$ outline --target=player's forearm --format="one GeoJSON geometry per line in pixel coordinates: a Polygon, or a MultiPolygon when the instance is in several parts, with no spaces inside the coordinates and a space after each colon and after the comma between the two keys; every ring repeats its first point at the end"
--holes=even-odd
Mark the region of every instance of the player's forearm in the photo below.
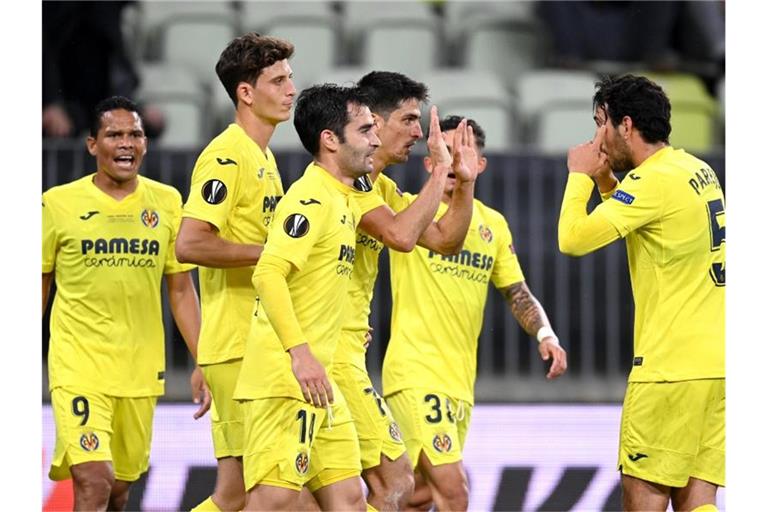
{"type": "Polygon", "coordinates": [[[267,256],[255,269],[252,280],[258,296],[259,306],[264,311],[256,314],[266,314],[281,343],[286,351],[296,346],[307,342],[296,316],[286,278],[291,270],[291,263],[273,256],[267,256]]]}
{"type": "Polygon", "coordinates": [[[562,253],[573,256],[581,256],[592,252],[610,243],[619,237],[618,232],[604,217],[593,214],[588,215],[586,210],[588,201],[594,186],[591,178],[584,174],[570,173],[568,179],[563,199],[558,226],[558,236],[559,248],[562,253]]]}
{"type": "Polygon", "coordinates": [[[474,189],[475,182],[457,182],[447,211],[435,225],[440,236],[436,239],[437,245],[429,248],[443,255],[455,254],[461,251],[471,221],[473,210],[474,189]]]}
{"type": "Polygon", "coordinates": [[[51,285],[53,278],[53,272],[48,273],[42,273],[42,312],[44,316],[46,309],[48,303],[51,285]]]}
{"type": "Polygon", "coordinates": [[[199,300],[190,272],[181,272],[174,274],[170,274],[166,276],[169,303],[174,320],[190,353],[195,361],[197,361],[197,350],[201,321],[201,314],[199,300]]]}
{"type": "Polygon", "coordinates": [[[409,252],[414,248],[424,232],[433,222],[438,209],[445,185],[446,173],[433,173],[422,188],[417,197],[408,207],[397,213],[390,231],[390,238],[396,240],[396,246],[387,245],[402,252],[409,252]]]}
{"type": "Polygon", "coordinates": [[[521,327],[531,336],[535,336],[541,327],[549,327],[550,325],[548,318],[543,308],[536,298],[532,294],[524,281],[522,281],[500,290],[504,297],[511,312],[521,327]]]}
{"type": "Polygon", "coordinates": [[[253,244],[240,244],[223,239],[214,233],[201,233],[187,234],[180,232],[176,242],[176,258],[183,263],[190,263],[213,268],[228,268],[252,266],[257,264],[263,250],[263,245],[253,244]]]}

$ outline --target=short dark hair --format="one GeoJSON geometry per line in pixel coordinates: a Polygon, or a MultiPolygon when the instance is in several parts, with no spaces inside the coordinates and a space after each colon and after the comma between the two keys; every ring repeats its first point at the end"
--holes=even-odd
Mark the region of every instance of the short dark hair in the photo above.
{"type": "Polygon", "coordinates": [[[668,144],[671,131],[670,119],[671,113],[670,101],[660,86],[645,77],[628,74],[617,78],[607,77],[596,83],[597,90],[593,99],[593,108],[605,107],[607,117],[615,128],[626,115],[632,119],[633,126],[637,128],[645,142],[650,143],[663,142],[668,144]]]}
{"type": "Polygon", "coordinates": [[[262,35],[254,31],[233,39],[223,50],[215,67],[216,73],[234,105],[237,106],[237,98],[236,91],[238,83],[245,82],[254,85],[263,69],[272,65],[276,62],[290,58],[294,52],[294,45],[285,39],[262,35]]]}
{"type": "Polygon", "coordinates": [[[411,79],[401,73],[382,71],[372,71],[358,81],[357,85],[366,97],[367,104],[372,112],[386,118],[405,101],[413,99],[423,102],[428,100],[428,89],[426,85],[411,79]]]}
{"type": "Polygon", "coordinates": [[[107,112],[115,110],[124,110],[136,113],[139,117],[142,127],[144,123],[136,103],[126,97],[120,96],[112,96],[100,101],[94,108],[90,126],[90,136],[96,138],[100,129],[103,115],[107,112]]]}
{"type": "MultiPolygon", "coordinates": [[[[474,119],[467,118],[467,122],[472,128],[474,132],[476,144],[480,150],[484,149],[486,137],[483,129],[474,119]]],[[[441,131],[444,132],[456,129],[460,123],[463,117],[455,115],[451,115],[442,119],[439,123],[441,131]]]]}
{"type": "Polygon", "coordinates": [[[327,83],[320,85],[315,85],[303,90],[296,101],[294,115],[294,126],[305,149],[314,156],[318,155],[320,146],[319,141],[320,133],[327,128],[337,135],[342,143],[345,142],[344,129],[350,120],[348,110],[349,104],[366,105],[365,99],[357,87],[346,87],[327,83]]]}

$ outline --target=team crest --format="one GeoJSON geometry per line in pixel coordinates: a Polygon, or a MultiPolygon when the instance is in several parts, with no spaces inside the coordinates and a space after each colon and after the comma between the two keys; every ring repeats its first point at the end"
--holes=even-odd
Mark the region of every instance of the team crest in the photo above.
{"type": "Polygon", "coordinates": [[[96,434],[92,432],[81,435],[80,444],[82,448],[86,451],[93,451],[99,448],[99,440],[96,434]]]}
{"type": "Polygon", "coordinates": [[[142,222],[146,227],[155,228],[159,223],[159,214],[153,210],[146,209],[142,211],[140,218],[142,222]]]}
{"type": "Polygon", "coordinates": [[[433,446],[435,450],[441,453],[446,453],[450,451],[452,447],[452,441],[450,437],[446,434],[436,434],[433,439],[433,446]]]}
{"type": "Polygon", "coordinates": [[[398,426],[395,422],[392,422],[389,427],[389,433],[391,437],[393,440],[398,442],[402,442],[402,436],[400,430],[398,426]]]}
{"type": "Polygon", "coordinates": [[[309,458],[306,452],[301,451],[297,455],[295,461],[295,468],[298,474],[303,476],[307,473],[309,466],[309,458]]]}
{"type": "Polygon", "coordinates": [[[482,240],[488,243],[490,243],[493,239],[493,234],[489,227],[481,224],[480,226],[479,224],[479,233],[482,240]]]}

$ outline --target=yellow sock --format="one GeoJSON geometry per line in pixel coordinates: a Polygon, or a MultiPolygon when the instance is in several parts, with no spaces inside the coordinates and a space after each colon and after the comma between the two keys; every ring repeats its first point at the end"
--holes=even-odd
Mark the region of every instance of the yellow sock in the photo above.
{"type": "Polygon", "coordinates": [[[378,512],[378,510],[367,502],[366,503],[366,511],[369,512],[378,512]]]}
{"type": "Polygon", "coordinates": [[[718,511],[717,507],[713,504],[706,504],[695,508],[690,512],[718,512],[718,511]]]}
{"type": "Polygon", "coordinates": [[[222,512],[220,508],[216,505],[212,499],[212,497],[208,497],[208,498],[192,509],[190,512],[222,512]]]}

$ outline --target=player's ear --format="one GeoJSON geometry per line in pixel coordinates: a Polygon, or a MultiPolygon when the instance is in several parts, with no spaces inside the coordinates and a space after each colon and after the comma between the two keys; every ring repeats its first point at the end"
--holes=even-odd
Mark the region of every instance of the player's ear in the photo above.
{"type": "Polygon", "coordinates": [[[381,129],[384,123],[384,118],[378,114],[374,112],[372,112],[373,121],[374,121],[375,128],[377,131],[381,129]]]}
{"type": "Polygon", "coordinates": [[[430,173],[432,172],[432,161],[430,157],[426,155],[423,159],[423,163],[426,171],[430,173]]]}
{"type": "Polygon", "coordinates": [[[254,95],[253,88],[248,82],[242,81],[237,84],[236,89],[236,97],[238,101],[248,106],[252,106],[254,99],[254,95]]]}
{"type": "Polygon", "coordinates": [[[320,147],[323,148],[324,147],[327,151],[334,152],[338,151],[338,148],[340,144],[338,136],[330,129],[324,129],[320,134],[320,147]]]}
{"type": "Polygon", "coordinates": [[[487,158],[483,156],[478,159],[478,174],[480,174],[485,171],[485,170],[487,166],[487,158]]]}
{"type": "Polygon", "coordinates": [[[96,146],[97,142],[95,137],[91,136],[88,136],[86,140],[86,146],[88,151],[91,156],[96,156],[96,146]]]}

